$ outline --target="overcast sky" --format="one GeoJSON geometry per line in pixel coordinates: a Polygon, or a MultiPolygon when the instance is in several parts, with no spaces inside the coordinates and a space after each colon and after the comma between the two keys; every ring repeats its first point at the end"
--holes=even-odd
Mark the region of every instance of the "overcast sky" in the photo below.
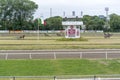
{"type": "Polygon", "coordinates": [[[120,0],[31,0],[37,3],[36,4],[40,5],[39,6],[38,10],[35,13],[35,17],[38,17],[43,16],[45,18],[50,17],[50,8],[52,8],[52,16],[63,16],[63,12],[65,12],[66,17],[68,15],[72,15],[72,11],[75,11],[76,15],[80,15],[81,11],[82,11],[85,16],[85,14],[92,15],[105,15],[105,7],[109,7],[109,14],[114,13],[118,14],[119,16],[120,14],[120,0]]]}

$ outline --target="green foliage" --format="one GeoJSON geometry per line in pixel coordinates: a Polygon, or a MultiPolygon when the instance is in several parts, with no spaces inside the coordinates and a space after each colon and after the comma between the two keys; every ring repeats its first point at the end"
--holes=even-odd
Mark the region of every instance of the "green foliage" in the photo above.
{"type": "Polygon", "coordinates": [[[59,41],[89,41],[85,38],[82,37],[78,38],[66,38],[56,39],[59,41]]]}
{"type": "Polygon", "coordinates": [[[86,30],[102,30],[106,32],[111,31],[115,32],[119,32],[120,30],[120,16],[116,14],[111,14],[110,17],[110,21],[106,22],[106,18],[104,17],[105,18],[101,18],[97,16],[84,15],[82,20],[83,20],[85,27],[86,25],[86,30]]]}
{"type": "Polygon", "coordinates": [[[25,29],[28,25],[29,27],[29,21],[33,19],[33,15],[35,11],[38,7],[39,6],[32,1],[28,0],[0,0],[0,23],[3,29],[12,30],[16,30],[25,29]]]}
{"type": "Polygon", "coordinates": [[[56,17],[51,17],[47,19],[46,20],[47,23],[46,28],[48,30],[62,30],[63,29],[62,24],[62,17],[58,16],[54,16],[56,17]]]}
{"type": "Polygon", "coordinates": [[[116,14],[111,14],[110,17],[110,21],[111,31],[114,31],[119,32],[120,30],[120,16],[116,14]]]}
{"type": "Polygon", "coordinates": [[[86,30],[103,30],[104,23],[104,19],[97,17],[99,16],[94,16],[84,15],[82,20],[83,20],[85,26],[86,24],[86,30]]]}

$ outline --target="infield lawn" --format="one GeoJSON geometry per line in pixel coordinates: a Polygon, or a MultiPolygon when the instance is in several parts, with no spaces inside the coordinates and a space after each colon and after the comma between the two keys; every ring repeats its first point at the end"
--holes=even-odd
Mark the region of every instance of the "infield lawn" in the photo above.
{"type": "Polygon", "coordinates": [[[86,59],[78,60],[71,59],[69,60],[0,60],[0,76],[46,76],[51,75],[49,76],[54,75],[87,75],[104,74],[120,74],[120,60],[84,60],[86,59]]]}

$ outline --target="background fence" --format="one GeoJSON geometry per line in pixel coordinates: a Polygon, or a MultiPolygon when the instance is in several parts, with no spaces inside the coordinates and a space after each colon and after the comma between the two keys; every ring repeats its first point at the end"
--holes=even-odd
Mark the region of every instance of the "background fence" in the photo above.
{"type": "Polygon", "coordinates": [[[0,59],[7,59],[5,60],[10,59],[120,59],[120,51],[104,51],[100,52],[42,52],[28,53],[0,53],[0,59]]]}

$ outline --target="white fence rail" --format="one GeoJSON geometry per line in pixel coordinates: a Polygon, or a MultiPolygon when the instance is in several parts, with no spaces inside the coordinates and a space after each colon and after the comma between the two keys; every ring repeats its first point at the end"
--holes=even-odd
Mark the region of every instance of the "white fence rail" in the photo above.
{"type": "Polygon", "coordinates": [[[96,79],[92,78],[83,78],[79,79],[55,79],[58,80],[120,80],[120,78],[94,78],[96,79]]]}
{"type": "Polygon", "coordinates": [[[80,76],[63,76],[59,77],[59,75],[57,78],[56,76],[54,80],[120,80],[120,75],[82,75],[80,76]]]}
{"type": "Polygon", "coordinates": [[[31,53],[0,53],[0,59],[7,59],[5,60],[10,59],[120,59],[120,51],[110,51],[112,52],[107,51],[103,51],[101,52],[45,52],[31,53]]]}
{"type": "Polygon", "coordinates": [[[97,76],[91,75],[86,75],[82,76],[84,75],[78,76],[74,76],[70,75],[72,76],[0,76],[0,80],[120,80],[120,75],[102,75],[104,76],[98,75],[97,76]]]}

